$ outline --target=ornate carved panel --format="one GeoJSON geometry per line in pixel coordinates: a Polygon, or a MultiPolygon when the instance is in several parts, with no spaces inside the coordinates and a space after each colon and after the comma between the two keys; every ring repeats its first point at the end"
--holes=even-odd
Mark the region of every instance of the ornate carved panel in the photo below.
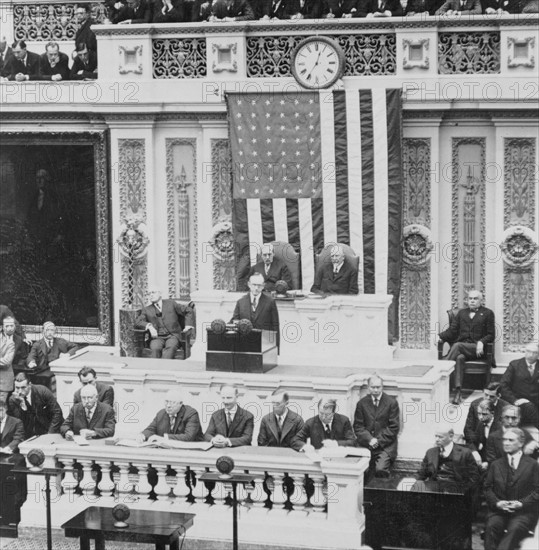
{"type": "Polygon", "coordinates": [[[213,230],[212,234],[213,260],[213,285],[214,289],[235,291],[236,287],[235,257],[232,234],[232,194],[231,171],[231,159],[228,139],[211,139],[212,168],[212,220],[213,230]]]}
{"type": "Polygon", "coordinates": [[[152,56],[153,78],[160,79],[204,78],[207,74],[207,69],[206,65],[207,59],[206,42],[206,38],[168,38],[166,39],[156,39],[152,40],[152,56]]]}
{"type": "Polygon", "coordinates": [[[431,145],[430,139],[403,139],[404,177],[404,222],[405,228],[403,232],[403,263],[400,300],[401,336],[400,346],[404,349],[429,349],[431,320],[430,294],[431,274],[429,255],[432,248],[432,239],[429,231],[431,220],[430,214],[431,204],[430,157],[431,145]]]}
{"type": "Polygon", "coordinates": [[[452,270],[451,274],[452,286],[452,307],[463,307],[464,298],[469,290],[476,289],[484,293],[485,287],[485,138],[452,138],[452,202],[451,206],[452,218],[452,270]]]}
{"type": "Polygon", "coordinates": [[[508,53],[507,67],[512,68],[521,66],[529,68],[535,68],[535,36],[523,37],[525,38],[509,37],[507,39],[508,53]]]}
{"type": "MultiPolygon", "coordinates": [[[[122,222],[126,227],[124,231],[128,231],[130,224],[133,230],[145,234],[146,206],[145,139],[118,139],[119,167],[118,172],[120,199],[120,213],[122,222]]],[[[143,307],[145,300],[148,283],[147,259],[145,254],[136,257],[122,254],[121,265],[122,307],[143,307]]]]}
{"type": "Polygon", "coordinates": [[[519,224],[531,227],[535,226],[535,203],[536,199],[535,192],[535,176],[536,140],[532,138],[504,138],[504,228],[519,224]]]}
{"type": "MultiPolygon", "coordinates": [[[[13,9],[14,39],[18,40],[35,41],[64,41],[73,40],[79,25],[74,14],[77,3],[40,3],[38,4],[14,4],[13,9]]],[[[106,17],[106,7],[104,3],[93,3],[91,9],[92,19],[97,23],[103,23],[106,17]]]]}
{"type": "Polygon", "coordinates": [[[198,267],[197,198],[196,173],[196,139],[170,138],[166,140],[167,205],[167,219],[169,295],[188,300],[191,292],[191,271],[190,267],[191,259],[194,255],[195,281],[198,281],[198,267]]]}
{"type": "MultiPolygon", "coordinates": [[[[353,34],[328,36],[338,42],[344,51],[346,59],[344,76],[365,75],[388,75],[396,73],[396,39],[394,34],[353,34]]],[[[247,77],[268,77],[291,76],[290,64],[292,51],[305,36],[255,36],[247,38],[247,77]]]]}
{"type": "Polygon", "coordinates": [[[505,138],[504,143],[504,224],[505,230],[501,246],[503,263],[503,347],[506,352],[520,351],[525,344],[536,338],[537,308],[534,292],[535,270],[538,248],[536,222],[536,138],[505,138]]]}
{"type": "Polygon", "coordinates": [[[465,32],[440,32],[438,36],[438,73],[443,74],[495,74],[500,72],[500,33],[495,31],[465,32]]]}
{"type": "Polygon", "coordinates": [[[415,68],[428,69],[429,67],[429,60],[428,53],[430,40],[427,38],[419,38],[414,40],[406,39],[403,40],[403,69],[410,69],[415,68]]]}

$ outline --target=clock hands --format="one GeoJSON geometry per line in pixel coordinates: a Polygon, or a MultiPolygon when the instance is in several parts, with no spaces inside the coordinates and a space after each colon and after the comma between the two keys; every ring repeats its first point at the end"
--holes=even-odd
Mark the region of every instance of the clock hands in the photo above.
{"type": "Polygon", "coordinates": [[[315,63],[311,69],[310,73],[307,75],[307,79],[310,79],[313,72],[317,66],[318,66],[321,54],[321,51],[318,51],[318,54],[317,59],[315,63]]]}

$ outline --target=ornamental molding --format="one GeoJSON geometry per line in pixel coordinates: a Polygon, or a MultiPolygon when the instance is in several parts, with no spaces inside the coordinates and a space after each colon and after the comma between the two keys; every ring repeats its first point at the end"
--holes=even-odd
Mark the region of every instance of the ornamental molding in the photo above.
{"type": "Polygon", "coordinates": [[[116,241],[118,245],[120,253],[130,261],[134,263],[139,262],[145,257],[148,251],[149,239],[147,233],[147,228],[145,223],[137,216],[131,216],[122,222],[120,234],[116,241]]]}
{"type": "Polygon", "coordinates": [[[432,239],[432,234],[429,228],[418,224],[413,224],[406,226],[403,230],[402,240],[403,260],[408,269],[425,269],[428,263],[430,253],[433,249],[434,245],[432,239]]]}
{"type": "Polygon", "coordinates": [[[524,270],[528,268],[537,261],[537,249],[538,251],[537,237],[534,231],[524,226],[519,225],[510,227],[504,231],[503,238],[500,247],[502,251],[502,257],[505,264],[514,270],[519,271],[524,270]]]}
{"type": "Polygon", "coordinates": [[[143,64],[142,60],[143,44],[132,46],[118,46],[119,58],[119,74],[126,74],[130,73],[142,75],[143,73],[143,64]]]}
{"type": "Polygon", "coordinates": [[[212,70],[214,73],[227,72],[232,72],[234,73],[238,71],[237,52],[237,42],[224,44],[212,43],[212,53],[215,57],[212,64],[212,70]]]}
{"type": "Polygon", "coordinates": [[[430,63],[428,54],[430,39],[428,38],[421,39],[403,39],[403,68],[407,70],[415,68],[428,69],[430,63]],[[417,59],[412,59],[416,54],[420,54],[417,59]]]}
{"type": "Polygon", "coordinates": [[[535,37],[531,36],[523,38],[515,37],[507,37],[507,44],[508,50],[507,67],[512,68],[521,66],[531,68],[535,68],[535,58],[534,54],[535,50],[535,37]],[[515,52],[517,48],[521,48],[526,47],[526,56],[515,56],[515,52]]]}
{"type": "Polygon", "coordinates": [[[211,242],[213,254],[216,259],[222,262],[225,262],[234,256],[234,250],[235,244],[231,221],[223,220],[215,224],[212,229],[211,242]]]}

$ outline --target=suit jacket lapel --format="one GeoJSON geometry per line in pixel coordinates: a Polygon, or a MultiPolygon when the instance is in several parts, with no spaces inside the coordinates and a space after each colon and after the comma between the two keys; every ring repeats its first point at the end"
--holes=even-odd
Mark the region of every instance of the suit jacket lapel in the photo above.
{"type": "MultiPolygon", "coordinates": [[[[232,422],[229,428],[228,429],[228,434],[230,435],[233,431],[239,422],[242,415],[241,408],[238,406],[236,413],[233,418],[232,422]]],[[[225,426],[226,424],[226,412],[225,414],[225,426]]]]}
{"type": "MultiPolygon", "coordinates": [[[[293,423],[293,421],[290,415],[290,411],[288,411],[285,420],[283,424],[281,436],[281,440],[284,440],[285,437],[292,427],[293,423]]],[[[277,422],[276,420],[275,418],[275,422],[277,422]]]]}
{"type": "Polygon", "coordinates": [[[280,439],[278,433],[278,424],[276,416],[272,412],[272,418],[270,422],[269,421],[269,426],[270,430],[279,443],[283,436],[282,434],[280,439]]]}

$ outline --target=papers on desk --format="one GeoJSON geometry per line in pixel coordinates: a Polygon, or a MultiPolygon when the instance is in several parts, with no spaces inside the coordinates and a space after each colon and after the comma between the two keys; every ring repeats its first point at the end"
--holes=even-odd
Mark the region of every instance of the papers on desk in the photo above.
{"type": "Polygon", "coordinates": [[[304,454],[314,462],[321,462],[322,460],[335,458],[356,457],[363,457],[370,458],[371,455],[369,450],[364,448],[358,447],[336,446],[338,447],[329,447],[327,448],[323,447],[315,451],[308,451],[304,454]]]}
{"type": "Polygon", "coordinates": [[[399,491],[410,491],[415,483],[417,479],[410,477],[409,477],[402,478],[397,487],[398,492],[399,491]]]}
{"type": "Polygon", "coordinates": [[[114,444],[118,446],[123,446],[137,448],[142,448],[146,447],[153,448],[181,449],[206,451],[212,447],[212,443],[203,441],[199,442],[187,442],[176,440],[167,439],[157,442],[148,442],[148,441],[140,443],[133,439],[119,439],[114,444]]]}
{"type": "Polygon", "coordinates": [[[82,436],[78,435],[74,435],[76,436],[73,436],[73,440],[77,445],[82,446],[86,446],[90,445],[90,444],[89,440],[88,440],[82,436]]]}

